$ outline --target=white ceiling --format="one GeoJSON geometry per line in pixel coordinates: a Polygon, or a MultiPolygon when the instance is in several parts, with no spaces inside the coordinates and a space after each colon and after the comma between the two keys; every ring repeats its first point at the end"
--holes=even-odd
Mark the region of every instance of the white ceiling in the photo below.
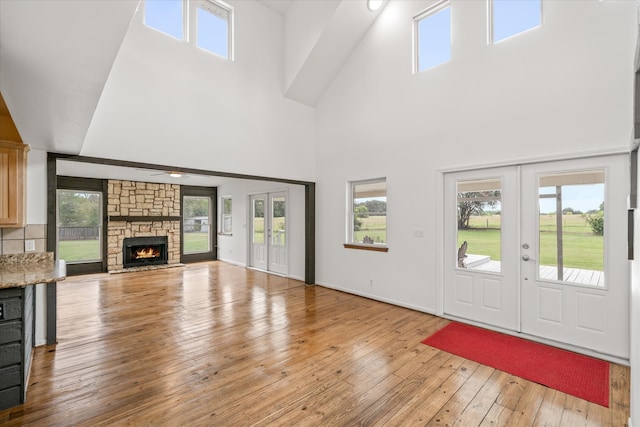
{"type": "Polygon", "coordinates": [[[79,153],[113,63],[137,7],[138,1],[122,0],[97,1],[53,0],[1,0],[0,5],[0,89],[22,139],[36,149],[75,154],[79,153]]]}
{"type": "Polygon", "coordinates": [[[271,9],[280,14],[284,16],[294,0],[259,0],[264,4],[271,9]]]}
{"type": "MultiPolygon", "coordinates": [[[[80,154],[90,131],[98,103],[102,97],[110,96],[108,83],[114,63],[121,53],[121,47],[127,35],[139,5],[139,0],[0,0],[0,89],[22,139],[34,149],[67,154],[80,154]]],[[[302,58],[283,95],[306,105],[314,107],[380,12],[372,13],[366,8],[366,0],[331,0],[337,4],[336,11],[312,26],[321,30],[307,38],[315,42],[297,52],[298,59],[302,58]]],[[[283,27],[287,27],[288,15],[295,15],[297,24],[304,32],[305,26],[297,21],[309,22],[320,20],[312,12],[315,0],[258,0],[282,16],[283,27]]],[[[285,31],[285,37],[305,37],[301,32],[289,34],[285,31]]],[[[134,60],[143,62],[146,56],[142,52],[134,60]]],[[[137,117],[131,117],[131,126],[135,126],[137,117]]],[[[86,175],[91,172],[81,169],[86,175]]]]}

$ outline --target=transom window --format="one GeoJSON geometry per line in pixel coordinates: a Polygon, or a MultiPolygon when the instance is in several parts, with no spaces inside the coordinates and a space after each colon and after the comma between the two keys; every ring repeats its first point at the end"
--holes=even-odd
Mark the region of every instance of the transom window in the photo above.
{"type": "Polygon", "coordinates": [[[232,59],[232,8],[223,2],[216,0],[145,0],[145,7],[144,22],[146,26],[150,27],[226,59],[232,59]]]}
{"type": "Polygon", "coordinates": [[[495,43],[541,25],[542,21],[542,0],[489,0],[490,14],[489,32],[490,34],[489,43],[495,43]]]}
{"type": "Polygon", "coordinates": [[[436,4],[414,18],[415,48],[415,72],[421,72],[441,64],[447,62],[451,59],[451,9],[449,1],[444,1],[436,4]]]}
{"type": "Polygon", "coordinates": [[[349,186],[350,194],[349,231],[348,242],[357,245],[366,245],[386,247],[387,243],[387,189],[386,178],[368,180],[351,182],[349,186]]]}

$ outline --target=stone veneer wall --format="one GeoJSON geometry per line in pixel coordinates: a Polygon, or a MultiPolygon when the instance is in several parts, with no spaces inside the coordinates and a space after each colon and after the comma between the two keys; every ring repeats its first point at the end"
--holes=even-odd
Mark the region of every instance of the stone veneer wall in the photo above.
{"type": "Polygon", "coordinates": [[[108,217],[119,216],[140,216],[149,217],[149,220],[121,221],[108,221],[107,237],[108,241],[108,252],[107,267],[108,271],[123,269],[123,242],[125,238],[134,237],[157,236],[168,236],[168,264],[180,263],[180,221],[154,220],[154,217],[180,216],[180,186],[173,184],[163,184],[113,180],[108,180],[108,217]]]}

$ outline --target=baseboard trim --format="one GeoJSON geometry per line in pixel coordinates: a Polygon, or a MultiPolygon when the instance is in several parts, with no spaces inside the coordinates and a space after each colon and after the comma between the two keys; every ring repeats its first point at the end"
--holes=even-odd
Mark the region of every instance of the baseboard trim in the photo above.
{"type": "Polygon", "coordinates": [[[246,268],[246,264],[230,260],[219,258],[218,257],[218,261],[233,265],[241,267],[246,268]]]}
{"type": "Polygon", "coordinates": [[[346,293],[358,296],[377,301],[386,303],[405,308],[429,314],[436,315],[436,312],[434,308],[425,307],[409,304],[399,301],[393,299],[385,298],[379,296],[344,288],[327,283],[323,282],[316,281],[316,285],[324,287],[346,293]]]}

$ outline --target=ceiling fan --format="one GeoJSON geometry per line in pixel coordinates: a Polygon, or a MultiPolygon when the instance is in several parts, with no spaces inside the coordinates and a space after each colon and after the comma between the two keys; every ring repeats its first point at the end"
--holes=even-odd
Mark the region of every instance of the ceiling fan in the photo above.
{"type": "MultiPolygon", "coordinates": [[[[176,169],[176,170],[157,171],[159,172],[150,174],[150,176],[165,176],[167,175],[172,178],[180,179],[189,178],[189,175],[176,169]]],[[[148,169],[142,169],[136,168],[137,170],[146,171],[151,171],[148,169]]]]}

